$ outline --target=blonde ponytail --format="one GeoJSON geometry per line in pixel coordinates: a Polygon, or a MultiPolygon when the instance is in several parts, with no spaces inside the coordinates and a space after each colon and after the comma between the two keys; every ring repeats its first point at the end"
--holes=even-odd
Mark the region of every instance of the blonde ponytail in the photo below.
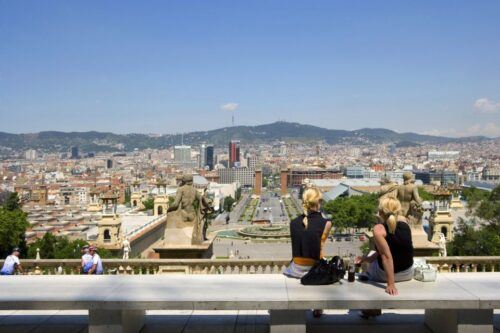
{"type": "Polygon", "coordinates": [[[314,208],[319,207],[319,204],[322,199],[322,195],[320,191],[316,188],[309,188],[303,193],[302,200],[303,211],[304,213],[303,224],[306,230],[308,227],[308,215],[311,209],[314,208]]]}
{"type": "Polygon", "coordinates": [[[389,233],[394,234],[396,229],[397,224],[398,216],[401,210],[401,205],[398,199],[390,197],[386,197],[381,199],[379,203],[379,210],[383,215],[387,217],[385,222],[389,229],[389,233]]]}
{"type": "Polygon", "coordinates": [[[396,216],[391,214],[387,220],[386,221],[387,227],[388,225],[389,232],[390,234],[394,234],[396,229],[397,221],[396,216]]]}
{"type": "Polygon", "coordinates": [[[305,203],[303,203],[303,212],[304,216],[303,220],[303,224],[306,230],[308,227],[308,213],[309,209],[307,204],[305,203]]]}

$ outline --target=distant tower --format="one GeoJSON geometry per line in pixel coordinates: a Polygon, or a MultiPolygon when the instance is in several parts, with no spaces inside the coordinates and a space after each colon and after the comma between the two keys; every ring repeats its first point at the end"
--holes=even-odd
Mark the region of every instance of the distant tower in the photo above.
{"type": "Polygon", "coordinates": [[[199,167],[200,169],[204,169],[206,167],[207,163],[207,145],[205,144],[201,144],[199,154],[199,167]]]}
{"type": "Polygon", "coordinates": [[[132,193],[130,199],[131,207],[134,208],[144,209],[144,206],[142,202],[143,198],[140,187],[140,183],[136,180],[132,185],[132,193]]]}
{"type": "Polygon", "coordinates": [[[97,241],[98,245],[104,247],[113,248],[119,245],[121,237],[121,220],[117,212],[117,201],[119,196],[110,189],[101,198],[103,203],[102,218],[98,223],[98,236],[97,241]]]}
{"type": "Polygon", "coordinates": [[[430,224],[432,231],[432,242],[438,244],[439,244],[439,234],[442,233],[445,237],[447,241],[453,241],[453,230],[454,220],[451,214],[450,208],[449,206],[451,194],[447,189],[443,188],[439,188],[438,190],[432,193],[435,199],[435,210],[434,214],[431,218],[430,224]]]}
{"type": "Polygon", "coordinates": [[[87,208],[87,211],[92,213],[96,213],[101,211],[102,209],[102,207],[100,203],[100,194],[97,188],[94,187],[90,192],[89,194],[90,198],[90,202],[87,208]]]}
{"type": "Polygon", "coordinates": [[[288,169],[282,169],[280,173],[281,189],[281,196],[284,197],[288,195],[288,173],[289,173],[288,169]]]}
{"type": "Polygon", "coordinates": [[[72,147],[71,148],[71,159],[78,159],[79,157],[79,151],[78,147],[74,146],[72,147]]]}
{"type": "Polygon", "coordinates": [[[238,140],[231,140],[229,144],[229,168],[231,168],[239,166],[240,160],[240,141],[238,140]]]}
{"type": "Polygon", "coordinates": [[[209,144],[209,145],[206,146],[206,162],[205,166],[208,166],[209,170],[213,170],[214,168],[214,146],[209,144]]]}
{"type": "Polygon", "coordinates": [[[167,213],[168,205],[169,205],[169,201],[168,197],[166,193],[166,186],[167,184],[165,180],[161,177],[160,176],[157,180],[157,189],[158,193],[154,199],[154,216],[159,216],[167,213]]]}
{"type": "Polygon", "coordinates": [[[255,196],[259,196],[261,195],[262,187],[262,170],[260,169],[254,170],[255,176],[254,194],[255,196]]]}

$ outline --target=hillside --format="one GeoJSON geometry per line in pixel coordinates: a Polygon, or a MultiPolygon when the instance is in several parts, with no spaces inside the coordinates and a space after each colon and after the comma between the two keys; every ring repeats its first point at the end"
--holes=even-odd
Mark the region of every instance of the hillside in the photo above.
{"type": "MultiPolygon", "coordinates": [[[[191,145],[207,142],[217,145],[226,145],[229,140],[233,138],[239,139],[244,143],[272,142],[277,140],[284,141],[304,142],[322,140],[331,144],[340,143],[361,144],[380,143],[411,144],[460,142],[490,140],[485,137],[452,138],[424,135],[413,133],[398,133],[392,130],[376,128],[365,128],[353,131],[329,129],[308,125],[286,122],[277,122],[269,124],[254,126],[243,126],[229,127],[206,131],[184,133],[184,143],[191,145]]],[[[78,146],[81,151],[130,151],[136,148],[140,149],[151,148],[165,148],[181,143],[181,134],[171,134],[159,136],[152,136],[144,134],[128,134],[122,135],[103,132],[67,132],[48,131],[32,134],[13,134],[0,132],[0,147],[16,150],[37,149],[48,151],[66,151],[72,146],[78,146]]]]}

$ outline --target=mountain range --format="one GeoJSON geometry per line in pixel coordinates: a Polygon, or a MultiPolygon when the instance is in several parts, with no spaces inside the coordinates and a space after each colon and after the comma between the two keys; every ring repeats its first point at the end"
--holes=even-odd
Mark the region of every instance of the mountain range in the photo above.
{"type": "Polygon", "coordinates": [[[78,146],[82,152],[119,151],[129,151],[136,149],[154,148],[159,149],[181,144],[196,145],[203,142],[210,143],[218,146],[227,145],[230,139],[238,139],[244,143],[267,143],[275,141],[298,142],[309,142],[323,140],[330,144],[338,144],[342,143],[351,144],[391,143],[399,146],[417,145],[425,143],[439,144],[454,142],[475,142],[493,139],[482,136],[455,138],[417,134],[418,133],[399,133],[391,130],[379,128],[365,128],[353,131],[328,129],[310,125],[280,121],[275,123],[253,126],[242,126],[228,127],[207,131],[199,131],[181,134],[152,135],[144,134],[117,134],[106,132],[67,132],[49,131],[27,134],[15,134],[0,132],[0,148],[17,150],[38,149],[45,151],[67,151],[73,146],[78,146]]]}

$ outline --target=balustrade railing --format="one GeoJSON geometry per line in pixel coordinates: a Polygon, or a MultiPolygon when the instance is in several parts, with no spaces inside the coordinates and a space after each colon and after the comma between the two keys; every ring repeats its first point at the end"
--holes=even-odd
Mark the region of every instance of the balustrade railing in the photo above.
{"type": "MultiPolygon", "coordinates": [[[[115,259],[103,259],[103,264],[106,274],[130,275],[179,273],[190,274],[278,274],[288,265],[289,260],[284,260],[247,259],[243,260],[229,259],[218,260],[202,259],[131,259],[127,260],[115,259]]],[[[439,272],[483,272],[500,271],[500,256],[491,257],[426,257],[427,262],[436,267],[439,272]]],[[[21,260],[21,264],[27,274],[80,274],[81,261],[77,259],[42,259],[40,260],[21,260]]],[[[3,265],[3,260],[0,260],[0,265],[3,265]]]]}

